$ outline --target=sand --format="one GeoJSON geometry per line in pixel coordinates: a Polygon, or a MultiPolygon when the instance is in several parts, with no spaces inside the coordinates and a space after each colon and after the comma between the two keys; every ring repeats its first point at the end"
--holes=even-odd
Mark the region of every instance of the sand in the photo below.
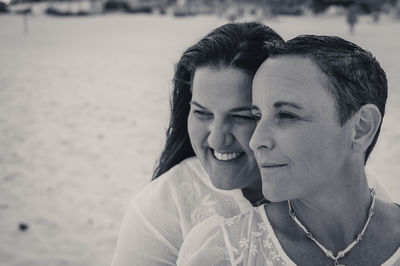
{"type": "MultiPolygon", "coordinates": [[[[203,16],[178,19],[168,16],[115,14],[111,15],[75,18],[58,18],[35,14],[29,20],[29,33],[24,33],[22,17],[12,15],[0,15],[0,253],[0,265],[14,266],[73,265],[110,265],[120,224],[129,200],[148,183],[164,140],[164,131],[168,122],[168,103],[174,64],[186,47],[214,28],[227,21],[221,18],[203,16]],[[19,230],[20,222],[29,225],[26,231],[19,230]]],[[[368,166],[383,182],[396,200],[400,201],[400,182],[398,176],[400,169],[400,129],[398,117],[400,113],[400,52],[400,22],[385,17],[376,25],[367,17],[361,19],[354,35],[349,35],[344,17],[317,17],[307,16],[302,18],[282,17],[265,22],[287,39],[303,33],[333,34],[352,40],[373,52],[381,63],[388,76],[390,92],[386,115],[380,139],[368,166]]]]}

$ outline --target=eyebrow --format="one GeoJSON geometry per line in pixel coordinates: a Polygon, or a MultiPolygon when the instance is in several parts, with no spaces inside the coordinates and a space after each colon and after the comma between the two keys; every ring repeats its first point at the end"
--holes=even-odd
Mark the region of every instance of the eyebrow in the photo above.
{"type": "MultiPolygon", "coordinates": [[[[237,107],[227,110],[230,112],[234,112],[247,111],[251,111],[252,108],[248,106],[239,106],[241,107],[237,107]]],[[[195,101],[191,101],[190,103],[191,105],[195,105],[203,109],[209,109],[205,107],[195,101]]]]}
{"type": "Polygon", "coordinates": [[[191,105],[195,105],[203,109],[208,109],[195,101],[191,101],[190,104],[191,105]]]}
{"type": "Polygon", "coordinates": [[[297,104],[292,102],[280,101],[279,102],[275,102],[273,106],[276,108],[279,108],[283,106],[288,106],[292,107],[296,109],[302,110],[303,108],[303,107],[297,104]]]}

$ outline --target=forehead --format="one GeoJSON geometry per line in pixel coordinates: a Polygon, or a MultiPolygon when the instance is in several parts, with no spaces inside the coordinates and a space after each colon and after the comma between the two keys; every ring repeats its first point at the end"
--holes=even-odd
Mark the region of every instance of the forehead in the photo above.
{"type": "Polygon", "coordinates": [[[278,101],[286,101],[299,103],[306,108],[321,105],[329,106],[334,104],[334,97],[328,92],[327,83],[325,76],[319,68],[311,59],[298,56],[278,56],[265,61],[256,73],[253,83],[253,100],[255,103],[261,100],[266,100],[271,103],[278,101]]]}
{"type": "Polygon", "coordinates": [[[251,98],[252,92],[251,88],[252,78],[247,74],[237,69],[229,67],[216,68],[208,67],[200,67],[195,71],[193,80],[192,91],[192,100],[193,100],[208,108],[233,108],[238,105],[251,104],[251,98]]]}

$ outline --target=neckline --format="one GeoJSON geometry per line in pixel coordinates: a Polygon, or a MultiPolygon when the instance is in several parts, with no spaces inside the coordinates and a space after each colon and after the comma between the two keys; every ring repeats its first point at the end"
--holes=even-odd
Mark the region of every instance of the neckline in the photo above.
{"type": "Polygon", "coordinates": [[[289,257],[283,249],[281,245],[269,220],[265,209],[265,204],[258,207],[257,208],[258,211],[261,215],[262,219],[266,226],[269,234],[270,234],[271,238],[272,242],[273,240],[274,245],[278,251],[279,254],[282,258],[287,264],[296,266],[296,265],[289,257]]]}
{"type": "Polygon", "coordinates": [[[397,250],[395,252],[391,257],[381,264],[381,266],[390,266],[394,265],[395,262],[399,262],[400,260],[400,245],[397,250]]]}
{"type": "MultiPolygon", "coordinates": [[[[268,218],[268,217],[267,213],[265,209],[265,205],[260,205],[262,206],[256,207],[257,211],[261,214],[262,219],[265,224],[273,242],[275,246],[278,250],[279,255],[283,258],[284,261],[290,265],[296,265],[286,253],[283,249],[280,243],[268,218]]],[[[400,246],[399,246],[396,251],[392,254],[392,256],[381,264],[381,266],[390,266],[395,262],[397,262],[400,258],[400,246]]]]}

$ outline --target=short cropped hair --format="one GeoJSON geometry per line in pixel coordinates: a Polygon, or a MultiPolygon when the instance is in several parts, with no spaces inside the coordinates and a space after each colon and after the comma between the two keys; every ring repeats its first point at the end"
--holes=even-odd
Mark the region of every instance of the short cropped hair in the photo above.
{"type": "MultiPolygon", "coordinates": [[[[353,43],[335,36],[301,35],[281,45],[276,45],[271,50],[270,58],[282,55],[289,55],[302,56],[311,59],[320,69],[326,78],[328,91],[332,94],[335,99],[338,121],[343,126],[364,104],[373,104],[377,106],[383,119],[387,97],[387,81],[385,73],[376,59],[372,54],[353,43]]],[[[382,121],[372,142],[366,151],[364,162],[366,162],[377,141],[380,132],[382,121]]]]}

